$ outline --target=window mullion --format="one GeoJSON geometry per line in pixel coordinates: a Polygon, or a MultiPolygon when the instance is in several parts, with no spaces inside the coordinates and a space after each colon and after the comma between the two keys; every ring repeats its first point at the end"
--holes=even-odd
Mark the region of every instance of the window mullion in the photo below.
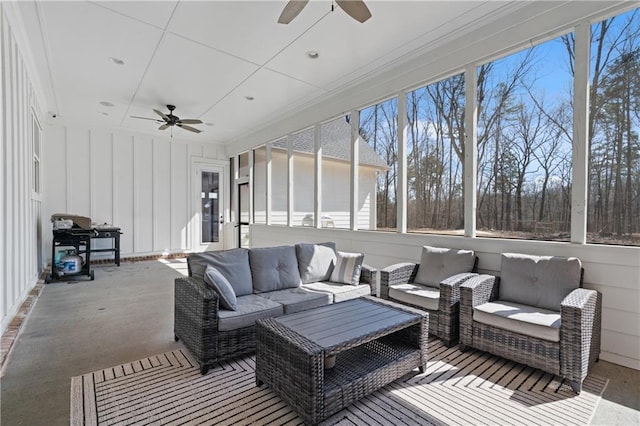
{"type": "Polygon", "coordinates": [[[589,96],[590,41],[591,27],[589,23],[584,23],[576,26],[575,37],[575,54],[573,132],[572,157],[573,165],[572,169],[571,236],[571,243],[586,244],[587,228],[587,197],[588,175],[588,150],[589,128],[588,122],[589,96]]]}
{"type": "Polygon", "coordinates": [[[472,64],[467,66],[465,72],[465,128],[464,151],[463,180],[464,220],[464,235],[467,237],[476,237],[477,189],[477,144],[477,73],[476,66],[472,64]]]}

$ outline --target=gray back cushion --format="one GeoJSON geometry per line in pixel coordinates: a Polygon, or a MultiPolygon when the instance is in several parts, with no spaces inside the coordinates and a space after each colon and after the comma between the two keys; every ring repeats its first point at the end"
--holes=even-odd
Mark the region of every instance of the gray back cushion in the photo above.
{"type": "Polygon", "coordinates": [[[336,261],[336,245],[333,241],[315,244],[301,243],[295,245],[296,254],[300,276],[303,284],[321,281],[328,281],[336,261]]]}
{"type": "Polygon", "coordinates": [[[581,269],[581,263],[579,259],[574,257],[569,258],[553,256],[537,256],[509,253],[504,253],[502,256],[499,291],[499,299],[556,311],[560,311],[561,301],[573,290],[580,287],[581,269]]]}
{"type": "Polygon", "coordinates": [[[251,249],[249,254],[250,266],[253,279],[253,286],[254,293],[259,293],[283,289],[284,288],[293,288],[301,286],[301,280],[294,246],[281,246],[279,247],[272,247],[251,249]]]}
{"type": "Polygon", "coordinates": [[[472,271],[475,263],[475,254],[473,250],[462,250],[424,246],[422,252],[420,263],[414,282],[432,287],[439,288],[440,282],[454,275],[472,271]]]}
{"type": "Polygon", "coordinates": [[[216,251],[196,253],[190,254],[187,259],[190,273],[190,275],[203,280],[207,264],[215,267],[227,280],[231,284],[236,296],[241,296],[253,293],[252,276],[249,264],[249,259],[248,250],[243,248],[239,248],[222,251],[216,251]]]}

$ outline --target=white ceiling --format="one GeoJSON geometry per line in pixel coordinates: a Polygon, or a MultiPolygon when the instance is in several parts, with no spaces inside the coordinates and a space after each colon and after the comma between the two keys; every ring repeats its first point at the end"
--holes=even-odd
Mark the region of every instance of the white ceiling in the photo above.
{"type": "Polygon", "coordinates": [[[425,46],[438,45],[464,35],[470,28],[488,24],[507,11],[512,11],[523,2],[483,1],[366,1],[374,17],[362,25],[338,9],[331,13],[331,0],[313,0],[290,25],[277,24],[277,19],[286,1],[235,1],[50,2],[20,2],[19,8],[49,111],[55,111],[62,122],[162,134],[155,122],[132,119],[130,115],[154,117],[153,108],[164,110],[169,103],[177,106],[176,114],[183,118],[199,118],[212,126],[198,125],[204,133],[174,132],[174,136],[223,144],[337,93],[346,87],[373,77],[390,65],[409,59],[416,51],[423,55],[425,46]],[[319,52],[319,59],[309,59],[304,53],[311,50],[319,52]],[[121,66],[109,62],[110,57],[122,59],[126,64],[121,66]],[[113,107],[102,107],[101,100],[113,103],[113,107]],[[245,96],[254,96],[254,101],[245,100],[245,96]]]}

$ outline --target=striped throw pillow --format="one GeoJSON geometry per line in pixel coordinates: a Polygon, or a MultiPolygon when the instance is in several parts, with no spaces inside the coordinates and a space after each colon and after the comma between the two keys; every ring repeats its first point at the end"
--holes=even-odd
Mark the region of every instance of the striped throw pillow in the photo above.
{"type": "Polygon", "coordinates": [[[358,253],[353,253],[339,252],[338,250],[336,257],[335,266],[331,274],[330,281],[340,283],[348,284],[356,286],[359,284],[364,254],[358,253]]]}

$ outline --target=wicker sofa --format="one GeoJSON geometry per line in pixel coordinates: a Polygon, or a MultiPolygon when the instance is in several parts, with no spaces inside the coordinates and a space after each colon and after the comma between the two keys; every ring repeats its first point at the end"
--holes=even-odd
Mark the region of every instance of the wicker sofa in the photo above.
{"type": "Polygon", "coordinates": [[[567,380],[576,393],[580,393],[583,382],[591,365],[598,359],[600,351],[602,297],[599,292],[582,288],[583,270],[579,259],[571,258],[504,253],[502,257],[500,276],[479,275],[466,281],[460,288],[460,349],[464,351],[469,346],[557,375],[567,380]]]}
{"type": "Polygon", "coordinates": [[[429,332],[442,340],[446,346],[450,346],[458,342],[459,328],[459,313],[460,285],[470,278],[476,276],[477,258],[472,250],[461,250],[423,246],[420,263],[400,263],[389,266],[380,271],[380,297],[430,312],[429,313],[429,332]]]}
{"type": "Polygon", "coordinates": [[[211,365],[223,360],[253,352],[255,348],[255,320],[262,318],[269,318],[371,294],[375,270],[362,263],[363,254],[350,263],[353,274],[336,280],[339,267],[348,254],[338,252],[334,243],[323,243],[251,249],[237,249],[190,254],[187,260],[189,276],[175,279],[175,291],[174,332],[176,341],[180,339],[200,364],[201,373],[205,375],[211,365]],[[219,281],[227,282],[226,287],[220,288],[219,281]],[[233,295],[227,291],[230,285],[233,295]],[[230,306],[230,296],[234,304],[230,306]]]}

